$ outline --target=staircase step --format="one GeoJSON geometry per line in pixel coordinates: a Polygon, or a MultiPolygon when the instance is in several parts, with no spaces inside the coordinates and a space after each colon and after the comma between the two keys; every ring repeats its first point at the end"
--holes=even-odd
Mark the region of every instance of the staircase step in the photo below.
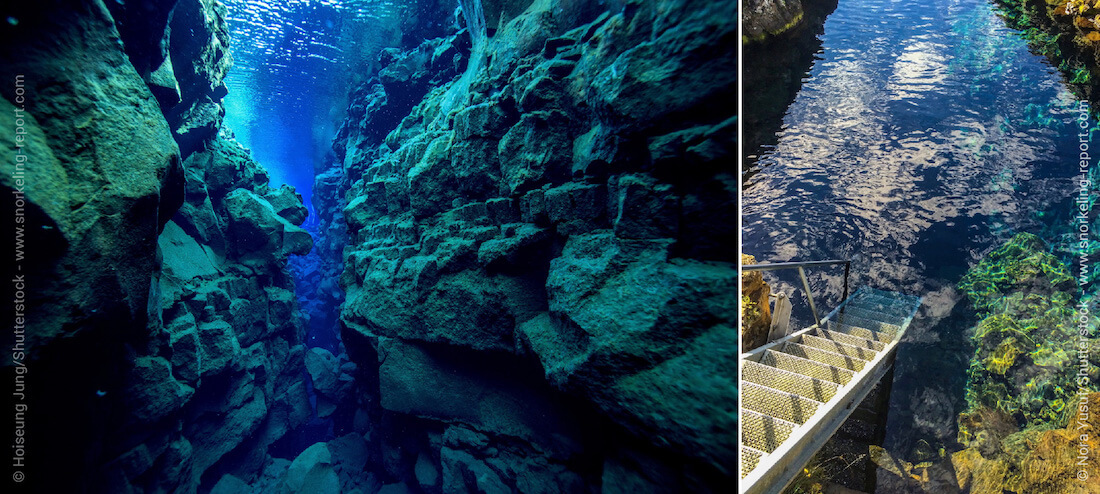
{"type": "Polygon", "coordinates": [[[854,373],[850,370],[773,350],[766,350],[763,354],[761,360],[762,364],[798,374],[835,383],[843,386],[852,380],[854,373]]]}
{"type": "Polygon", "coordinates": [[[812,347],[831,352],[868,361],[873,360],[877,354],[874,350],[858,347],[816,336],[807,334],[802,336],[801,344],[812,347]]]}
{"type": "Polygon", "coordinates": [[[742,445],[767,453],[770,453],[780,446],[798,425],[749,410],[742,410],[740,417],[742,425],[742,445]]]}
{"type": "Polygon", "coordinates": [[[739,391],[742,397],[742,405],[744,409],[755,411],[773,417],[797,424],[803,424],[813,416],[821,403],[795,394],[752,383],[744,383],[739,391]]]}
{"type": "Polygon", "coordinates": [[[904,296],[885,296],[870,292],[864,292],[852,297],[852,302],[869,302],[887,305],[907,308],[911,309],[916,301],[904,296]]]}
{"type": "Polygon", "coordinates": [[[877,289],[869,287],[864,287],[862,293],[883,298],[902,301],[907,304],[911,305],[915,305],[920,301],[919,297],[912,295],[906,295],[899,292],[887,291],[877,289]]]}
{"type": "Polygon", "coordinates": [[[744,361],[742,369],[742,377],[746,381],[771,387],[821,402],[827,402],[835,395],[840,385],[834,382],[805,375],[751,361],[744,361]]]}
{"type": "Polygon", "coordinates": [[[895,316],[888,313],[879,312],[858,308],[860,307],[851,307],[845,306],[837,314],[837,316],[844,314],[862,318],[864,319],[897,326],[905,318],[900,316],[895,316]]]}
{"type": "Polygon", "coordinates": [[[861,371],[868,362],[858,358],[827,351],[796,343],[789,342],[780,347],[781,352],[827,364],[857,372],[861,371]]]}
{"type": "Polygon", "coordinates": [[[865,312],[854,309],[834,315],[832,319],[839,323],[860,327],[880,332],[885,332],[894,335],[901,329],[898,325],[862,316],[865,312]]]}
{"type": "Polygon", "coordinates": [[[848,303],[843,310],[852,309],[856,309],[869,312],[886,314],[894,320],[903,319],[909,316],[912,310],[912,306],[908,305],[894,304],[882,301],[881,299],[869,298],[855,299],[848,303]]]}
{"type": "Polygon", "coordinates": [[[761,458],[767,454],[765,452],[746,446],[741,446],[741,455],[740,459],[741,467],[741,474],[742,478],[752,471],[756,466],[761,458]]]}
{"type": "Polygon", "coordinates": [[[828,330],[866,339],[881,343],[889,343],[893,341],[894,335],[890,333],[875,331],[866,328],[840,323],[831,320],[827,322],[828,330]]]}
{"type": "Polygon", "coordinates": [[[881,441],[880,409],[868,410],[866,404],[886,404],[880,381],[888,374],[897,343],[909,326],[922,298],[862,287],[844,301],[838,310],[829,313],[824,324],[815,325],[786,335],[762,348],[745,352],[740,362],[741,476],[749,486],[738,488],[741,494],[771,492],[792,481],[832,434],[841,442],[850,441],[845,434],[852,434],[861,443],[874,440],[881,441]]]}
{"type": "Polygon", "coordinates": [[[841,332],[817,328],[811,334],[850,345],[869,349],[879,353],[884,350],[886,345],[885,343],[862,337],[841,332]]]}

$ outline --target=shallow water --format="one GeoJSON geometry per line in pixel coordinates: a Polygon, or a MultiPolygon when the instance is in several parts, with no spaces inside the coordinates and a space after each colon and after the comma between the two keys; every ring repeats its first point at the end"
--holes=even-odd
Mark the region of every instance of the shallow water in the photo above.
{"type": "MultiPolygon", "coordinates": [[[[924,305],[899,349],[885,447],[904,455],[918,440],[954,442],[956,415],[962,410],[966,363],[973,351],[963,333],[975,320],[956,286],[964,272],[984,255],[1018,232],[1032,232],[1050,241],[1071,224],[1068,198],[1077,192],[1076,98],[1069,93],[1060,75],[1042,58],[1029,52],[1026,42],[998,18],[991,4],[981,0],[906,2],[855,0],[841,3],[825,24],[821,52],[784,120],[776,146],[762,154],[743,194],[743,251],[763,262],[853,258],[851,286],[866,285],[924,296],[924,305]]],[[[841,269],[817,269],[809,274],[817,303],[824,313],[838,304],[842,288],[841,269]]],[[[774,281],[773,290],[796,291],[796,277],[789,273],[774,281]]],[[[801,327],[812,319],[800,296],[796,298],[795,323],[801,327]]],[[[879,492],[888,492],[889,478],[879,473],[879,492]]]]}

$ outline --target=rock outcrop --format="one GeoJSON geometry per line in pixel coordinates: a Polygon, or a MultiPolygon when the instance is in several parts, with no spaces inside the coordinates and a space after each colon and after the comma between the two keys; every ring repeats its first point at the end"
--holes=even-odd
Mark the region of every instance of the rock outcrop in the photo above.
{"type": "Polygon", "coordinates": [[[743,20],[744,30],[742,34],[744,41],[761,41],[768,37],[782,34],[796,27],[802,23],[805,14],[801,0],[748,0],[744,5],[744,15],[743,20]]]}
{"type": "Polygon", "coordinates": [[[1093,2],[1085,0],[1058,0],[1038,1],[1016,0],[997,0],[997,4],[1008,26],[1021,31],[1033,50],[1048,58],[1062,73],[1071,90],[1090,102],[1094,107],[1100,99],[1100,56],[1100,26],[1095,19],[1100,12],[1100,8],[1093,2]]]}
{"type": "Polygon", "coordinates": [[[366,418],[386,432],[400,425],[403,434],[383,433],[379,478],[442,492],[572,492],[613,487],[628,477],[644,486],[719,491],[735,472],[737,313],[735,152],[736,4],[732,2],[628,2],[611,12],[587,3],[553,6],[538,0],[492,31],[479,55],[464,31],[386,56],[379,79],[356,90],[335,147],[338,163],[318,175],[315,203],[323,221],[346,222],[348,245],[343,251],[344,342],[374,405],[363,410],[366,418]]]}
{"type": "MultiPolygon", "coordinates": [[[[742,297],[741,301],[740,322],[742,351],[747,351],[767,343],[772,321],[770,297],[771,289],[760,272],[742,272],[741,279],[742,297]]],[[[749,255],[742,255],[742,265],[756,264],[756,259],[749,255]]]]}

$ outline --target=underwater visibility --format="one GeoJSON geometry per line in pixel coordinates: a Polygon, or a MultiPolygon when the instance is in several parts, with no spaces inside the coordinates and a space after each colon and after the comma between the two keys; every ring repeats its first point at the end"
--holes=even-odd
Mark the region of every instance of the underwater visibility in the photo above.
{"type": "MultiPolygon", "coordinates": [[[[740,481],[738,431],[738,100],[739,4],[730,0],[11,0],[0,4],[0,187],[3,198],[1,330],[3,493],[300,493],[304,494],[732,492],[740,481]]],[[[1009,318],[995,327],[1025,324],[1030,299],[1019,299],[1009,318]]],[[[1018,327],[1000,334],[1029,359],[1018,327]]],[[[1014,382],[1002,374],[983,376],[989,390],[1014,382]]],[[[1023,395],[1012,406],[1041,412],[1023,395]]]]}
{"type": "Polygon", "coordinates": [[[1100,488],[1100,348],[1096,288],[1098,155],[1097,115],[1100,5],[1081,1],[964,0],[917,2],[862,0],[744,3],[742,222],[742,322],[740,370],[740,493],[1098,493],[1100,488]]]}

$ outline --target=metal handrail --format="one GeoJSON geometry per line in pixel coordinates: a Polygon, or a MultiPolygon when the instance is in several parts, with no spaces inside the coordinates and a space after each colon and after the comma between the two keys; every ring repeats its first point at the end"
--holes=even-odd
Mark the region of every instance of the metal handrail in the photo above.
{"type": "Polygon", "coordinates": [[[851,260],[825,260],[821,261],[789,262],[756,264],[750,265],[741,265],[742,271],[768,271],[797,268],[797,269],[813,315],[816,323],[820,328],[821,322],[809,285],[804,269],[805,267],[844,264],[844,291],[842,301],[848,299],[848,283],[851,260]]]}

